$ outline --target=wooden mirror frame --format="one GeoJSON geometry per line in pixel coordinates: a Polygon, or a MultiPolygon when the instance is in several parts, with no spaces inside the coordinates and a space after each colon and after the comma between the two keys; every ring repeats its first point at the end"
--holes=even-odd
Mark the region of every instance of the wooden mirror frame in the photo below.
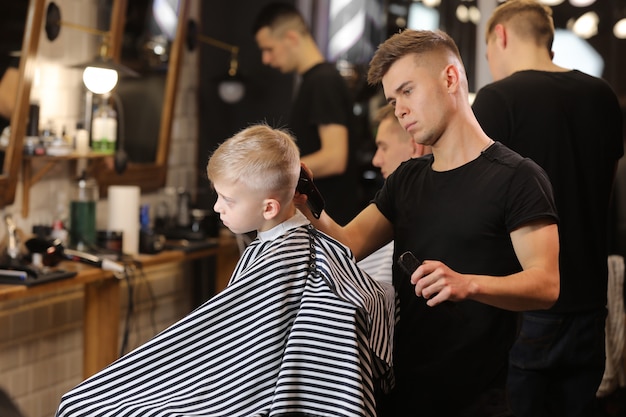
{"type": "MultiPolygon", "coordinates": [[[[159,139],[156,156],[156,161],[152,163],[135,163],[129,161],[126,169],[122,174],[118,174],[113,168],[112,159],[99,159],[92,162],[90,170],[98,183],[101,197],[106,197],[110,185],[139,185],[142,192],[155,191],[166,184],[167,171],[173,119],[183,53],[186,35],[189,5],[189,0],[180,0],[179,6],[178,21],[175,38],[171,47],[170,58],[165,84],[165,90],[160,122],[159,139]]],[[[127,0],[114,0],[111,21],[111,44],[113,59],[118,63],[120,58],[127,5],[127,0]]]]}
{"type": "Polygon", "coordinates": [[[27,11],[19,68],[19,77],[16,101],[16,105],[10,120],[10,135],[9,144],[6,150],[3,171],[0,176],[0,208],[14,203],[17,184],[22,161],[23,147],[23,140],[26,133],[26,124],[29,116],[30,94],[34,73],[35,59],[39,42],[44,13],[45,0],[30,0],[27,11]]]}

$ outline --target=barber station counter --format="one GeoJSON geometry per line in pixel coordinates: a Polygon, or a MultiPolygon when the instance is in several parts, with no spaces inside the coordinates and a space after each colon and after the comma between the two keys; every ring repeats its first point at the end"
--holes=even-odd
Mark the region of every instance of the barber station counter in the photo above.
{"type": "MultiPolygon", "coordinates": [[[[42,305],[48,296],[58,298],[81,289],[83,293],[82,349],[83,353],[82,378],[86,378],[97,372],[118,358],[120,354],[120,329],[124,324],[122,313],[128,301],[122,290],[127,286],[124,279],[118,279],[112,272],[74,262],[63,262],[58,267],[64,270],[77,272],[76,276],[31,286],[0,284],[0,313],[10,311],[10,317],[4,317],[10,331],[20,332],[19,326],[32,327],[46,327],[40,324],[42,320],[49,320],[46,313],[37,315],[33,320],[35,324],[20,321],[19,315],[26,309],[40,309],[44,312],[42,305]],[[32,299],[33,303],[23,305],[19,302],[32,299]]],[[[173,271],[183,277],[183,285],[189,292],[189,310],[202,300],[198,298],[198,286],[202,287],[202,296],[207,297],[214,288],[211,284],[215,279],[215,258],[219,251],[216,238],[215,246],[191,250],[169,250],[153,255],[139,255],[135,258],[140,268],[136,273],[142,274],[141,280],[152,274],[160,274],[169,278],[173,271]],[[159,268],[174,268],[171,270],[163,270],[159,272],[159,268]],[[208,291],[207,284],[211,287],[208,291]]],[[[53,307],[51,315],[55,314],[66,307],[53,307]]],[[[2,385],[9,383],[0,379],[2,385]]],[[[6,335],[10,343],[11,335],[6,335]]],[[[0,377],[4,376],[0,367],[0,377]]],[[[0,337],[0,348],[3,343],[0,337]]],[[[166,286],[174,285],[166,282],[166,286]]],[[[62,311],[58,314],[68,314],[62,311]]]]}

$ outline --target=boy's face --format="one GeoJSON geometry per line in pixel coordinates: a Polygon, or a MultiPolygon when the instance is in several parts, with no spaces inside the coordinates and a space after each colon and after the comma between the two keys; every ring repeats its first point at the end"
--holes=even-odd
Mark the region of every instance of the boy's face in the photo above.
{"type": "Polygon", "coordinates": [[[225,184],[217,181],[213,184],[217,195],[217,199],[214,205],[214,211],[218,214],[223,224],[235,234],[241,234],[260,229],[266,220],[263,215],[264,205],[264,199],[260,196],[258,191],[253,191],[241,183],[231,184],[225,184]]]}

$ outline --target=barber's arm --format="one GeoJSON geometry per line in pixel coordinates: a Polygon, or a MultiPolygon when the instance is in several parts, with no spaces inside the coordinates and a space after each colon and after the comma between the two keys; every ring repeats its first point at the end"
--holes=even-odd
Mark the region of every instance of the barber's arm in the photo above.
{"type": "Polygon", "coordinates": [[[558,298],[560,286],[559,265],[559,250],[558,227],[553,221],[541,220],[522,226],[511,233],[513,246],[523,270],[517,273],[506,276],[494,276],[463,274],[457,273],[439,261],[426,261],[412,274],[411,279],[417,295],[428,299],[428,304],[434,306],[446,300],[456,301],[470,299],[504,309],[516,311],[546,309],[552,306],[558,298]]]}
{"type": "Polygon", "coordinates": [[[302,157],[302,160],[315,175],[316,178],[323,178],[344,173],[348,166],[349,148],[348,130],[345,126],[338,124],[327,124],[318,126],[321,144],[320,150],[302,157]]]}
{"type": "MultiPolygon", "coordinates": [[[[347,225],[342,226],[335,222],[325,211],[322,211],[319,219],[314,217],[306,203],[307,197],[303,194],[296,193],[294,197],[294,201],[299,210],[306,216],[317,229],[322,231],[336,239],[351,249],[357,261],[361,260],[386,244],[393,239],[393,229],[392,225],[382,213],[380,212],[375,204],[370,204],[364,209],[351,221],[347,225]]],[[[304,168],[311,176],[311,172],[305,164],[304,168]]]]}

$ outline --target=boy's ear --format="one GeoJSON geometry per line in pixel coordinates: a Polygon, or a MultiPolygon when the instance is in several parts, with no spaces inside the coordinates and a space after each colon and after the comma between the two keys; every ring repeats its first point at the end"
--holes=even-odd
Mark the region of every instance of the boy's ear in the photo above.
{"type": "Polygon", "coordinates": [[[281,206],[279,201],[275,199],[269,198],[264,200],[264,206],[263,215],[266,220],[270,220],[277,216],[280,211],[281,206]]]}

